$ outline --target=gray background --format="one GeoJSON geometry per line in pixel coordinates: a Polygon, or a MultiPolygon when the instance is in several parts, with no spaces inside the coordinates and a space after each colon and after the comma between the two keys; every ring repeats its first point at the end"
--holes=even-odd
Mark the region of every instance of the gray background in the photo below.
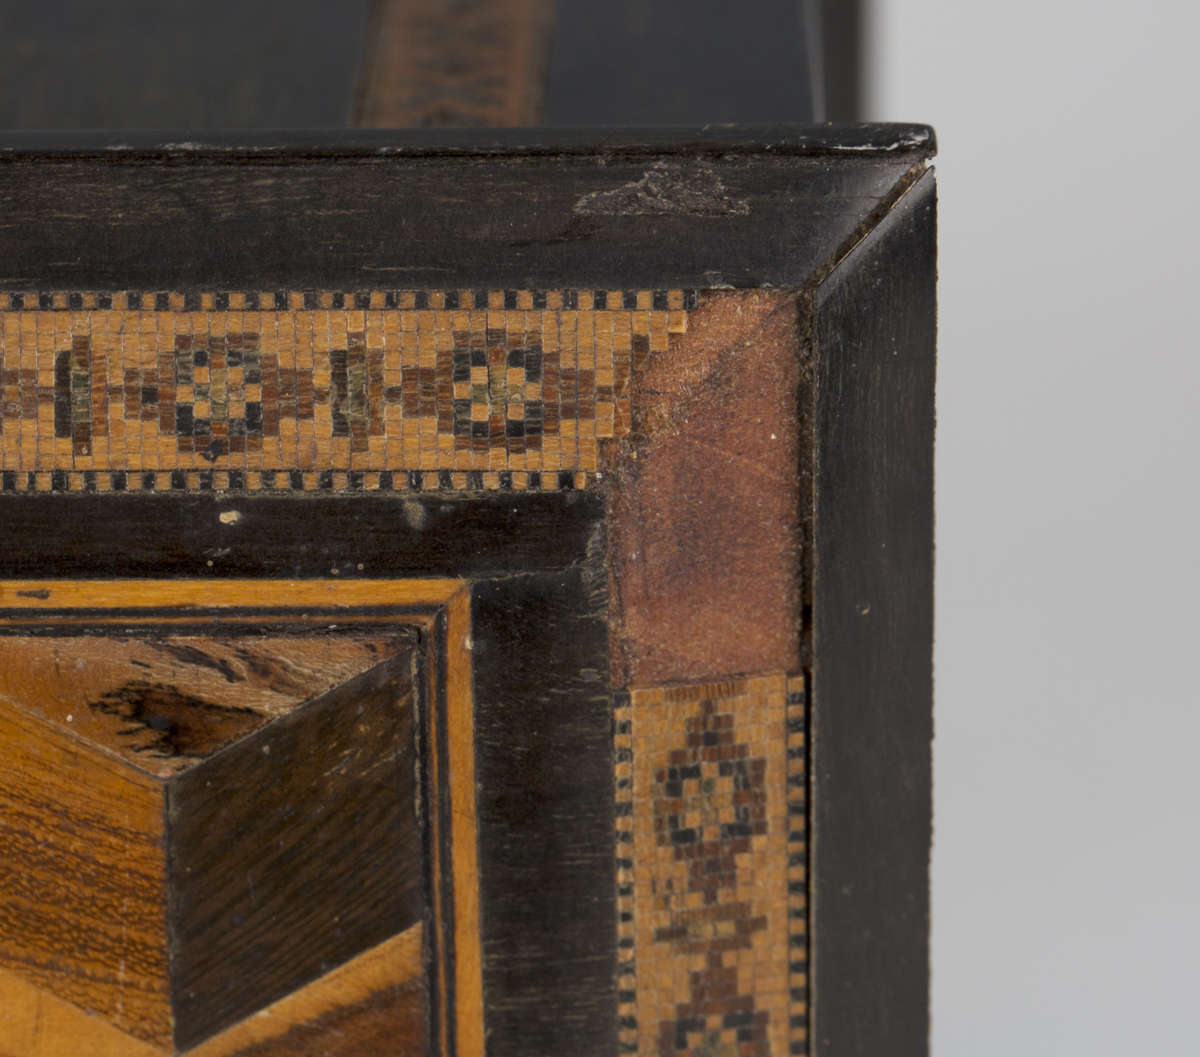
{"type": "Polygon", "coordinates": [[[275,0],[0,0],[0,127],[8,129],[65,128],[142,128],[337,127],[345,124],[351,109],[357,67],[368,25],[369,0],[289,0],[286,7],[275,0]]]}
{"type": "Polygon", "coordinates": [[[691,0],[557,0],[543,123],[549,125],[671,124],[704,121],[727,123],[782,123],[809,120],[814,108],[810,49],[818,45],[808,35],[809,5],[797,0],[731,0],[691,0]]]}
{"type": "Polygon", "coordinates": [[[933,1004],[935,1056],[1196,1054],[1200,961],[1200,693],[1197,688],[1200,375],[1197,210],[1200,5],[1182,0],[1012,0],[1003,4],[939,0],[872,0],[867,118],[931,122],[939,134],[940,274],[933,1004]]]}

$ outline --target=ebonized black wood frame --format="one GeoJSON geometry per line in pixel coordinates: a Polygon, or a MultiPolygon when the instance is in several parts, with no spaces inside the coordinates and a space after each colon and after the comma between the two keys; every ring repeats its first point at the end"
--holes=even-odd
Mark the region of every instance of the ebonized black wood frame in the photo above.
{"type": "MultiPolygon", "coordinates": [[[[6,135],[0,138],[0,285],[12,289],[360,288],[398,274],[407,288],[780,287],[798,290],[815,370],[811,474],[810,638],[812,1048],[824,1057],[858,1054],[921,1055],[927,1050],[932,604],[932,472],[935,272],[932,131],[918,126],[836,126],[831,128],[366,133],[208,138],[6,135]],[[749,212],[734,221],[687,213],[596,217],[574,211],[581,196],[634,183],[655,165],[713,172],[749,212]]],[[[334,564],[352,576],[471,578],[474,628],[484,970],[490,1055],[615,1054],[614,951],[596,938],[614,936],[612,865],[611,757],[602,492],[538,495],[418,496],[429,527],[414,529],[387,498],[58,497],[6,494],[0,497],[0,578],[326,576],[334,564]],[[511,716],[541,732],[536,760],[513,755],[523,733],[511,716]],[[232,531],[217,516],[234,504],[245,516],[232,531]]]]}

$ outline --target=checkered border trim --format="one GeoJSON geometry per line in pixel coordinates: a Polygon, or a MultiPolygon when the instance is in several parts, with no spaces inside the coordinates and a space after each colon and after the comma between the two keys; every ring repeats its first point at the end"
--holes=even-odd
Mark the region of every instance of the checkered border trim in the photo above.
{"type": "Polygon", "coordinates": [[[617,905],[618,927],[618,1026],[619,1054],[635,1054],[638,1049],[638,1034],[635,951],[633,829],[632,710],[630,693],[625,692],[614,695],[614,729],[617,905]]]}
{"type": "Polygon", "coordinates": [[[809,1052],[808,1021],[808,916],[807,881],[808,865],[807,821],[807,729],[808,679],[806,674],[788,678],[786,711],[787,723],[788,901],[789,1053],[792,1057],[805,1057],[809,1052]]]}
{"type": "Polygon", "coordinates": [[[48,494],[197,492],[283,494],[332,492],[356,494],[384,494],[400,492],[535,492],[585,490],[593,486],[599,475],[581,472],[491,471],[286,471],[59,471],[43,472],[3,471],[0,475],[0,493],[43,493],[48,494]]]}
{"type": "Polygon", "coordinates": [[[490,290],[374,290],[340,291],[318,290],[222,291],[120,291],[112,292],[30,291],[0,293],[0,305],[10,311],[76,311],[109,310],[171,312],[367,310],[621,310],[688,311],[697,307],[698,291],[690,289],[632,290],[490,290]]]}

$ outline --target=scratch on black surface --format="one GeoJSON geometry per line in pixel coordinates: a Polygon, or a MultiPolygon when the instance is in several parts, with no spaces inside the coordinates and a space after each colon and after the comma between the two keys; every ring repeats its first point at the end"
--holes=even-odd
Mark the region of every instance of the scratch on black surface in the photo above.
{"type": "Polygon", "coordinates": [[[710,169],[701,169],[689,173],[677,167],[662,167],[645,173],[641,180],[609,191],[598,191],[581,197],[573,209],[577,214],[592,215],[628,216],[654,214],[678,214],[696,216],[745,216],[751,211],[748,202],[731,197],[718,175],[710,169]]]}

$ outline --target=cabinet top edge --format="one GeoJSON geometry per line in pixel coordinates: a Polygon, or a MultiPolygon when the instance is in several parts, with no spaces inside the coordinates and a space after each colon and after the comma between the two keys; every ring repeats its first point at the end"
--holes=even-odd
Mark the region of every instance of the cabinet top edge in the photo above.
{"type": "Polygon", "coordinates": [[[709,125],[665,127],[358,129],[266,130],[57,130],[0,132],[0,162],[94,159],[117,162],[250,160],[373,160],[415,158],[488,158],[689,156],[856,157],[933,156],[936,152],[936,136],[931,126],[912,124],[832,124],[824,125],[709,125]]]}

